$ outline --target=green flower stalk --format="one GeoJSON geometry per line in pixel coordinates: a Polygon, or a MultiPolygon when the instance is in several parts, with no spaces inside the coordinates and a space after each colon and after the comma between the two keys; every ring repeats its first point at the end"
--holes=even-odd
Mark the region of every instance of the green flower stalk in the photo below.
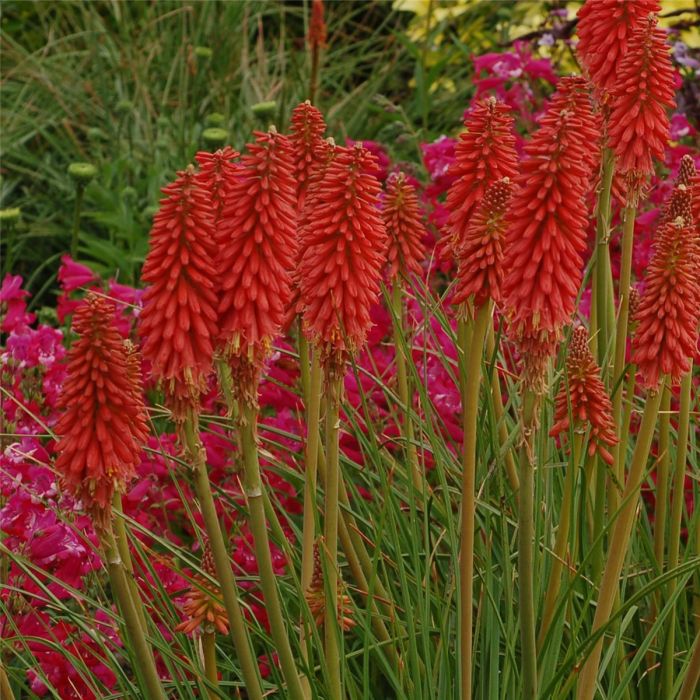
{"type": "MultiPolygon", "coordinates": [[[[580,461],[584,433],[589,432],[587,451],[589,458],[598,455],[600,461],[612,465],[613,457],[609,450],[617,441],[612,415],[612,406],[604,384],[600,376],[600,370],[588,346],[588,334],[584,327],[579,326],[574,331],[567,350],[566,375],[555,401],[555,423],[550,431],[550,436],[554,437],[570,431],[574,433],[571,462],[568,467],[565,479],[564,496],[554,550],[554,560],[545,598],[544,612],[540,630],[539,643],[540,649],[553,618],[560,586],[564,559],[568,542],[576,474],[580,461]]],[[[596,507],[605,501],[604,494],[596,494],[596,507]]]]}
{"type": "MultiPolygon", "coordinates": [[[[596,607],[592,630],[593,634],[606,624],[610,618],[615,600],[619,593],[619,581],[626,556],[638,503],[639,494],[653,437],[662,394],[658,391],[652,391],[647,394],[647,401],[639,430],[631,465],[622,498],[622,504],[612,532],[596,607]]],[[[604,640],[601,636],[585,662],[580,675],[577,696],[577,700],[591,700],[594,696],[596,680],[604,640]]]]}
{"type": "Polygon", "coordinates": [[[338,620],[338,589],[342,582],[338,562],[339,493],[342,482],[339,459],[339,405],[347,360],[364,345],[371,324],[370,309],[378,299],[386,245],[386,231],[377,207],[381,186],[371,171],[376,167],[376,159],[360,143],[351,148],[339,150],[327,167],[318,186],[311,185],[307,191],[300,230],[301,258],[298,273],[304,328],[321,363],[325,379],[326,419],[326,483],[323,545],[326,582],[325,652],[330,678],[329,698],[339,700],[343,695],[343,680],[340,627],[338,620]]]}
{"type": "MultiPolygon", "coordinates": [[[[690,371],[685,374],[681,380],[676,452],[674,466],[669,535],[668,540],[668,570],[672,571],[678,565],[683,514],[685,502],[685,482],[692,394],[692,365],[690,371]]],[[[674,677],[674,659],[676,610],[674,606],[669,615],[662,664],[662,693],[666,698],[671,696],[674,677]]],[[[677,586],[677,581],[674,577],[669,583],[667,597],[671,597],[677,586]]]]}
{"type": "Polygon", "coordinates": [[[382,210],[382,216],[389,241],[388,262],[389,278],[392,284],[391,292],[396,370],[399,400],[403,410],[402,435],[404,442],[407,467],[416,493],[421,497],[425,496],[426,487],[425,478],[419,466],[415,443],[414,424],[412,413],[412,393],[407,368],[410,350],[410,332],[407,326],[404,296],[404,288],[411,275],[422,275],[421,262],[425,256],[423,241],[427,233],[423,221],[423,215],[415,189],[408,181],[403,172],[391,174],[387,181],[382,210]]]}
{"type": "Polygon", "coordinates": [[[75,183],[76,193],[70,252],[73,259],[77,259],[78,252],[80,225],[80,220],[84,191],[86,186],[95,176],[97,172],[95,167],[91,163],[75,162],[70,165],[68,169],[68,173],[75,183]]]}

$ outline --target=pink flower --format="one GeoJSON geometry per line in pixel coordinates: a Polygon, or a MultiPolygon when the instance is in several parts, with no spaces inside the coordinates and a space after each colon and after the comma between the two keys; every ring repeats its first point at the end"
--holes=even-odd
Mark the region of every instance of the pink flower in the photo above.
{"type": "Polygon", "coordinates": [[[29,295],[28,291],[22,289],[22,277],[19,275],[14,276],[8,273],[5,277],[0,288],[0,331],[5,332],[11,332],[17,328],[31,324],[35,319],[34,314],[26,313],[26,304],[24,300],[29,295]]]}
{"type": "Polygon", "coordinates": [[[90,284],[98,279],[91,269],[84,265],[75,261],[68,255],[61,256],[61,265],[58,272],[58,279],[62,290],[67,293],[90,284]]]}

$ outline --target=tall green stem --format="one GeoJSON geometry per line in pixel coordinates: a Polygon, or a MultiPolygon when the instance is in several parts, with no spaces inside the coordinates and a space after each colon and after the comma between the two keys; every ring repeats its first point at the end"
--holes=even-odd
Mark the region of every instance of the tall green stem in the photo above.
{"type": "Polygon", "coordinates": [[[619,439],[618,444],[614,446],[613,451],[614,459],[612,473],[614,481],[608,492],[609,512],[614,515],[619,509],[623,483],[620,479],[624,476],[624,470],[626,462],[628,440],[630,431],[631,419],[636,383],[636,367],[634,363],[630,365],[624,388],[624,401],[622,409],[621,423],[618,435],[619,439]]]}
{"type": "Polygon", "coordinates": [[[204,663],[205,676],[210,683],[215,687],[208,689],[208,695],[210,700],[216,700],[220,697],[216,690],[218,687],[218,673],[216,657],[216,633],[213,631],[205,631],[202,635],[202,648],[204,663]]]}
{"type": "MultiPolygon", "coordinates": [[[[311,367],[306,416],[307,424],[307,435],[305,449],[305,471],[303,512],[301,588],[305,595],[311,585],[314,572],[314,551],[316,539],[315,527],[317,508],[316,494],[317,488],[317,473],[320,438],[319,425],[320,421],[321,388],[322,374],[318,354],[314,351],[311,367]]],[[[301,643],[302,655],[310,668],[312,645],[306,643],[308,635],[302,624],[302,636],[301,643]]],[[[302,683],[306,696],[310,697],[309,679],[304,679],[302,683]]]]}
{"type": "Polygon", "coordinates": [[[221,586],[223,600],[229,621],[231,636],[240,664],[246,691],[251,699],[262,700],[263,696],[258,666],[254,659],[250,640],[237,594],[238,589],[223,535],[218,519],[208,476],[204,450],[197,432],[196,419],[191,417],[186,422],[184,428],[187,450],[192,463],[195,490],[211,547],[217,576],[221,586]]]}
{"type": "MultiPolygon", "coordinates": [[[[619,281],[619,304],[615,340],[615,353],[611,386],[616,388],[613,398],[613,416],[618,432],[618,438],[620,433],[624,382],[623,377],[628,332],[629,312],[629,299],[631,279],[632,260],[636,206],[628,204],[623,211],[623,224],[621,265],[619,281]]],[[[615,475],[619,483],[624,483],[622,470],[615,475]]],[[[621,469],[621,464],[616,466],[621,469]]]]}
{"type": "MultiPolygon", "coordinates": [[[[508,430],[505,418],[505,412],[497,366],[494,366],[491,376],[491,389],[490,393],[493,403],[494,418],[498,427],[498,435],[500,447],[504,452],[503,458],[508,481],[513,492],[517,504],[520,485],[513,450],[509,447],[505,447],[508,443],[508,430]]],[[[489,325],[486,344],[487,358],[495,357],[495,340],[493,327],[489,325]]]]}
{"type": "Polygon", "coordinates": [[[80,222],[81,211],[84,192],[84,185],[80,183],[76,183],[76,197],[75,201],[73,222],[71,242],[71,256],[74,260],[77,259],[79,242],[80,222]]]}
{"type": "Polygon", "coordinates": [[[535,533],[534,520],[535,464],[534,444],[539,398],[533,391],[525,388],[522,405],[522,429],[521,446],[519,452],[520,482],[518,520],[518,564],[521,652],[522,680],[523,686],[522,699],[533,700],[537,697],[537,652],[535,634],[534,570],[535,533]]]}
{"type": "Polygon", "coordinates": [[[476,505],[475,498],[477,425],[481,379],[481,367],[484,342],[491,315],[491,302],[480,307],[473,323],[470,346],[462,348],[466,363],[466,376],[462,398],[463,414],[463,462],[462,489],[460,570],[460,644],[461,696],[462,700],[470,700],[472,688],[473,589],[474,561],[474,540],[476,505]]]}
{"type": "Polygon", "coordinates": [[[700,680],[700,632],[698,632],[694,643],[690,661],[687,668],[685,677],[677,700],[692,700],[697,697],[696,694],[700,680]]]}
{"type": "Polygon", "coordinates": [[[610,149],[605,149],[602,160],[602,168],[601,181],[596,210],[596,244],[595,273],[593,291],[597,323],[595,338],[598,351],[598,360],[605,378],[609,373],[605,370],[606,354],[610,335],[614,325],[614,302],[609,247],[612,178],[614,173],[614,155],[610,149]]]}
{"type": "Polygon", "coordinates": [[[392,305],[395,318],[394,327],[394,341],[399,399],[404,411],[404,419],[402,427],[407,465],[410,472],[414,487],[419,494],[424,494],[425,488],[425,480],[419,468],[417,454],[414,438],[413,422],[411,414],[412,404],[412,397],[409,386],[406,357],[404,351],[404,346],[407,336],[405,329],[405,316],[401,281],[397,277],[392,290],[392,305]]]}
{"type": "Polygon", "coordinates": [[[250,524],[252,532],[261,585],[272,636],[278,655],[282,672],[287,685],[286,696],[294,700],[301,700],[304,696],[291,648],[289,636],[285,625],[276,578],[272,563],[263,496],[264,485],[261,478],[256,438],[257,420],[257,408],[247,403],[241,407],[239,425],[241,444],[244,462],[244,488],[250,515],[250,524]]]}
{"type": "MultiPolygon", "coordinates": [[[[680,546],[682,520],[685,501],[685,483],[689,430],[692,386],[692,365],[690,371],[683,376],[681,381],[676,456],[674,465],[673,486],[671,497],[671,507],[670,528],[668,540],[668,571],[672,570],[678,565],[680,546]]],[[[669,614],[662,664],[662,697],[671,697],[674,675],[674,661],[676,608],[674,607],[669,614]]],[[[672,597],[677,585],[676,578],[670,580],[668,588],[668,598],[672,597]]]]}
{"type": "MultiPolygon", "coordinates": [[[[630,469],[623,493],[621,510],[614,525],[602,580],[591,633],[595,632],[608,623],[619,588],[619,580],[626,555],[638,502],[639,494],[652,441],[662,395],[661,390],[649,394],[637,438],[630,469]]],[[[581,672],[577,696],[577,700],[592,700],[594,695],[597,675],[604,640],[602,636],[596,643],[590,655],[586,660],[581,672]]]]}
{"type": "Polygon", "coordinates": [[[7,698],[7,700],[15,700],[15,697],[11,688],[8,677],[1,662],[0,663],[0,698],[7,698]]]}
{"type": "Polygon", "coordinates": [[[666,382],[662,388],[663,393],[660,407],[659,420],[658,455],[656,489],[656,501],[654,523],[654,552],[659,573],[664,571],[664,558],[666,543],[666,526],[669,496],[670,460],[670,416],[671,394],[670,389],[666,382]]]}
{"type": "Polygon", "coordinates": [[[116,543],[123,563],[132,599],[138,615],[144,634],[148,631],[147,624],[147,620],[139,590],[136,582],[133,564],[130,553],[127,533],[124,520],[121,494],[115,490],[113,498],[112,508],[115,515],[113,522],[116,543]]]}
{"type": "Polygon", "coordinates": [[[327,377],[327,389],[326,426],[325,430],[327,462],[326,473],[324,532],[326,563],[326,600],[324,625],[326,662],[328,669],[330,686],[328,690],[330,700],[340,700],[343,696],[340,646],[342,640],[339,629],[338,612],[338,589],[340,578],[338,563],[338,532],[340,475],[339,454],[339,408],[341,385],[341,379],[334,377],[327,377]]]}
{"type": "Polygon", "coordinates": [[[138,665],[139,674],[143,679],[148,697],[154,700],[165,700],[166,696],[157,672],[152,650],[146,639],[140,620],[132,599],[124,567],[111,525],[99,535],[105,552],[105,556],[112,589],[124,620],[129,642],[128,646],[133,653],[134,663],[138,665]]]}
{"type": "Polygon", "coordinates": [[[575,433],[570,458],[565,476],[564,491],[553,553],[553,561],[546,592],[544,607],[538,640],[538,649],[542,648],[554,615],[561,585],[562,575],[568,545],[577,471],[579,467],[582,447],[583,434],[575,433]]]}

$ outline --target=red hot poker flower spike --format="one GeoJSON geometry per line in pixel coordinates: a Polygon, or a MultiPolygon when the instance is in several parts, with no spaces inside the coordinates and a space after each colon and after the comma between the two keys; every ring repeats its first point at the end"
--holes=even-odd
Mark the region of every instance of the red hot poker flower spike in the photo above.
{"type": "Polygon", "coordinates": [[[450,169],[450,174],[456,178],[447,195],[446,206],[449,211],[448,234],[453,244],[451,253],[464,238],[473,211],[489,186],[504,177],[514,178],[518,168],[511,108],[493,98],[487,98],[476,103],[469,112],[464,123],[466,131],[461,134],[455,150],[455,160],[450,169]]]}
{"type": "Polygon", "coordinates": [[[195,157],[200,169],[197,175],[197,182],[209,195],[214,214],[214,222],[217,223],[220,218],[228,192],[234,181],[238,168],[234,161],[241,155],[231,147],[227,146],[213,153],[202,151],[198,152],[195,157]]]}
{"type": "Polygon", "coordinates": [[[463,241],[457,249],[458,268],[455,292],[452,302],[456,304],[465,304],[473,295],[475,311],[490,299],[499,303],[501,296],[501,285],[504,273],[503,262],[504,241],[506,230],[505,212],[511,191],[511,183],[509,178],[503,178],[489,187],[470,221],[463,241]]]}
{"type": "Polygon", "coordinates": [[[609,140],[617,159],[617,169],[625,177],[629,190],[628,196],[633,204],[646,176],[653,171],[653,159],[662,157],[669,138],[670,123],[667,110],[675,106],[673,70],[664,31],[657,28],[655,16],[650,16],[634,31],[625,57],[617,69],[618,76],[612,92],[612,109],[609,120],[609,140]]]}
{"type": "Polygon", "coordinates": [[[292,113],[290,133],[289,139],[292,145],[295,165],[298,205],[298,213],[303,209],[304,196],[307,189],[312,172],[320,167],[325,159],[325,154],[328,144],[323,137],[326,127],[322,113],[307,100],[296,107],[292,113]]]}
{"type": "Polygon", "coordinates": [[[646,273],[645,285],[635,318],[639,325],[633,339],[633,360],[637,365],[642,376],[643,385],[654,389],[663,375],[669,375],[672,382],[676,382],[690,367],[690,358],[695,354],[698,338],[698,322],[700,318],[700,257],[699,244],[690,227],[679,218],[660,227],[654,245],[654,252],[646,273]]]}
{"type": "Polygon", "coordinates": [[[230,191],[219,225],[219,273],[222,282],[219,307],[220,341],[239,381],[234,382],[248,401],[255,401],[259,372],[275,337],[280,333],[291,298],[291,276],[296,256],[296,201],[292,150],[288,138],[272,129],[267,133],[256,132],[256,143],[247,145],[248,153],[242,157],[239,173],[230,191]]]}
{"type": "Polygon", "coordinates": [[[577,32],[579,39],[577,51],[586,72],[604,99],[617,81],[617,76],[620,64],[626,54],[633,30],[642,23],[648,14],[660,11],[660,6],[657,0],[587,0],[578,12],[578,21],[577,32]]]}
{"type": "Polygon", "coordinates": [[[384,225],[377,207],[380,184],[370,171],[376,167],[376,158],[358,143],[351,149],[338,149],[322,180],[309,191],[306,204],[305,223],[302,231],[301,296],[304,307],[304,325],[311,339],[322,351],[326,360],[336,365],[361,347],[371,326],[370,309],[377,300],[382,270],[385,264],[386,234],[384,225]]]}
{"type": "Polygon", "coordinates": [[[425,255],[424,239],[426,231],[420,206],[414,187],[408,182],[404,173],[393,173],[387,180],[386,191],[382,207],[382,215],[388,238],[388,252],[389,278],[393,281],[399,274],[406,276],[410,273],[421,274],[421,263],[425,255]]]}
{"type": "Polygon", "coordinates": [[[510,322],[510,332],[519,343],[523,357],[528,360],[524,367],[525,382],[534,390],[542,391],[547,357],[555,352],[561,329],[571,320],[582,275],[583,262],[582,255],[586,247],[587,209],[584,200],[589,174],[583,146],[578,135],[580,122],[570,111],[563,111],[553,120],[540,127],[525,148],[526,158],[522,164],[511,203],[504,268],[503,294],[510,322]]]}
{"type": "Polygon", "coordinates": [[[312,0],[312,6],[311,17],[309,25],[308,42],[312,49],[323,48],[327,46],[327,29],[324,17],[324,5],[323,0],[312,0]]]}
{"type": "Polygon", "coordinates": [[[612,414],[612,405],[604,384],[600,378],[600,370],[589,348],[587,333],[585,327],[577,327],[574,331],[568,350],[566,362],[566,382],[563,382],[555,401],[555,423],[549,433],[552,438],[569,430],[573,422],[573,431],[584,431],[590,426],[591,431],[588,452],[591,457],[597,452],[605,462],[612,465],[613,457],[607,448],[615,445],[617,440],[612,414]]]}
{"type": "Polygon", "coordinates": [[[204,544],[201,562],[201,569],[207,576],[196,574],[194,577],[195,581],[186,595],[186,601],[183,606],[183,612],[186,619],[177,626],[175,630],[187,634],[199,629],[203,632],[210,633],[217,631],[224,635],[228,633],[228,617],[225,609],[217,600],[221,598],[221,592],[219,586],[212,584],[208,576],[215,578],[216,572],[210,544],[208,540],[204,544]]]}
{"type": "Polygon", "coordinates": [[[58,436],[56,470],[72,495],[81,501],[99,528],[105,528],[109,522],[114,491],[122,491],[134,475],[140,460],[141,446],[147,436],[145,408],[127,348],[114,323],[115,308],[112,302],[90,293],[74,314],[73,329],[78,336],[68,355],[67,377],[61,389],[59,407],[64,411],[55,429],[58,436]]]}
{"type": "Polygon", "coordinates": [[[189,166],[187,170],[179,173],[176,181],[162,190],[165,195],[154,221],[150,236],[150,249],[143,268],[142,279],[150,285],[144,295],[144,307],[140,317],[140,334],[144,337],[143,356],[150,360],[154,376],[161,381],[170,407],[178,421],[183,419],[188,408],[195,407],[212,368],[213,342],[217,332],[215,287],[217,276],[214,260],[216,249],[214,239],[213,214],[208,195],[198,184],[193,167],[189,166]]]}

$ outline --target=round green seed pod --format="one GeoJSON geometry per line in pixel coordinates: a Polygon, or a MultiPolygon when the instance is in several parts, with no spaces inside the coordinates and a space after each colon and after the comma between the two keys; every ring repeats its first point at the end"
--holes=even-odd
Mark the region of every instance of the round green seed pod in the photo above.
{"type": "Polygon", "coordinates": [[[224,125],[225,119],[225,115],[219,112],[215,112],[210,114],[205,117],[205,122],[207,126],[212,127],[220,127],[224,125]]]}
{"type": "Polygon", "coordinates": [[[117,113],[121,115],[125,115],[130,113],[133,111],[134,107],[133,103],[127,99],[123,99],[118,101],[115,108],[117,113]]]}
{"type": "Polygon", "coordinates": [[[203,140],[208,147],[216,148],[224,146],[228,139],[228,133],[225,129],[219,128],[208,128],[203,131],[202,136],[203,140]]]}
{"type": "Polygon", "coordinates": [[[258,103],[251,106],[251,109],[254,114],[262,119],[265,119],[275,114],[277,107],[277,103],[273,100],[258,103]]]}
{"type": "Polygon", "coordinates": [[[84,162],[74,162],[69,165],[68,169],[68,173],[75,182],[83,185],[88,183],[96,176],[97,172],[96,168],[92,164],[84,162]]]}

